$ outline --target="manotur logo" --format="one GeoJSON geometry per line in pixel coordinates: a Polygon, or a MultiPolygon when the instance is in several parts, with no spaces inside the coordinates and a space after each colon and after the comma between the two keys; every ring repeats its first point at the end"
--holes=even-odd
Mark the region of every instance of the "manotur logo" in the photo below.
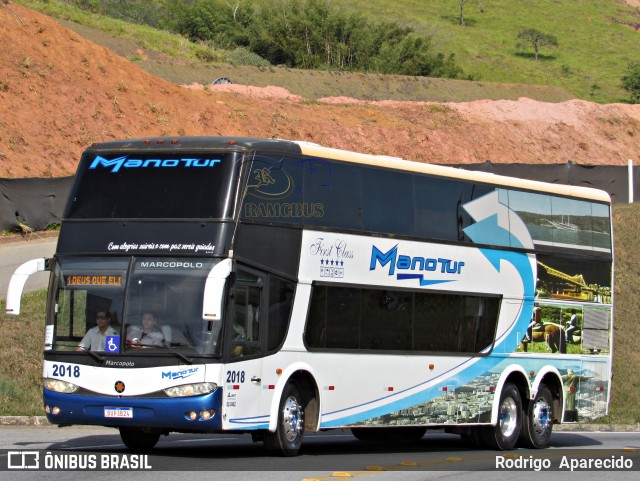
{"type": "Polygon", "coordinates": [[[97,154],[89,167],[90,170],[100,168],[98,167],[111,168],[111,173],[116,173],[122,169],[159,168],[174,168],[178,167],[191,168],[205,168],[214,167],[216,164],[221,163],[221,159],[186,158],[164,159],[142,159],[128,158],[128,156],[123,156],[113,159],[107,159],[97,154]]]}

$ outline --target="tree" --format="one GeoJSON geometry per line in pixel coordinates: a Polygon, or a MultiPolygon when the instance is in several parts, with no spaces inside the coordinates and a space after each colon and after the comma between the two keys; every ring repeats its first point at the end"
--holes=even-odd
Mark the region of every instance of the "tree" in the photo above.
{"type": "Polygon", "coordinates": [[[459,12],[460,10],[459,17],[459,25],[463,26],[465,25],[464,14],[464,10],[465,4],[470,0],[458,0],[459,4],[459,12]]]}
{"type": "Polygon", "coordinates": [[[526,43],[530,44],[533,48],[535,53],[535,58],[537,62],[540,48],[546,46],[558,46],[558,41],[555,36],[550,34],[546,34],[535,29],[525,29],[518,34],[517,38],[522,40],[526,43]]]}
{"type": "Polygon", "coordinates": [[[625,75],[621,78],[622,82],[622,87],[626,90],[631,94],[631,101],[634,103],[640,103],[640,61],[636,61],[629,64],[625,75]]]}

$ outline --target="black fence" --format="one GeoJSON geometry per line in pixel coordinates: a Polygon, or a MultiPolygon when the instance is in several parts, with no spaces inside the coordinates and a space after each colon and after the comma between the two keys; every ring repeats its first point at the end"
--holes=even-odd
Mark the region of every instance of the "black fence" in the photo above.
{"type": "Polygon", "coordinates": [[[8,179],[0,179],[0,231],[20,231],[20,223],[36,230],[46,229],[49,225],[59,223],[73,182],[74,176],[44,179],[40,178],[8,179]]]}
{"type": "MultiPolygon", "coordinates": [[[[61,218],[74,177],[68,177],[45,179],[37,178],[15,179],[0,179],[0,231],[20,231],[20,224],[36,230],[42,230],[53,224],[59,223],[61,218]]],[[[480,164],[471,164],[449,165],[454,167],[553,183],[598,188],[609,193],[614,203],[625,203],[629,201],[629,172],[627,166],[596,166],[574,164],[570,162],[566,164],[537,165],[527,164],[496,164],[487,162],[480,164]]],[[[639,192],[640,167],[633,167],[633,192],[639,192]]]]}

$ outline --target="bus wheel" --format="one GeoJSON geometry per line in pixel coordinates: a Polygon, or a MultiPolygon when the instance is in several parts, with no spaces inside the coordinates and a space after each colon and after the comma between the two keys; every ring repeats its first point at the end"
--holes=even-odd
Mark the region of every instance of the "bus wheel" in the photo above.
{"type": "Polygon", "coordinates": [[[279,407],[277,425],[275,433],[268,432],[264,434],[263,441],[266,448],[278,454],[286,456],[294,456],[298,454],[301,446],[304,433],[304,416],[303,401],[299,387],[295,381],[291,380],[285,386],[279,407]]]}
{"type": "Polygon", "coordinates": [[[484,446],[491,449],[504,450],[509,450],[513,449],[518,441],[521,427],[522,409],[522,404],[519,392],[515,385],[508,383],[503,388],[500,398],[498,417],[498,423],[494,426],[488,426],[482,427],[482,437],[484,446]]]}
{"type": "Polygon", "coordinates": [[[123,442],[129,449],[139,451],[144,451],[152,449],[158,442],[160,435],[159,433],[147,432],[139,428],[121,427],[119,429],[121,438],[123,442]]]}
{"type": "Polygon", "coordinates": [[[520,444],[525,447],[530,448],[541,449],[547,447],[552,433],[553,421],[553,397],[551,391],[545,384],[541,384],[534,399],[529,402],[527,407],[523,413],[524,417],[520,437],[520,444]]]}

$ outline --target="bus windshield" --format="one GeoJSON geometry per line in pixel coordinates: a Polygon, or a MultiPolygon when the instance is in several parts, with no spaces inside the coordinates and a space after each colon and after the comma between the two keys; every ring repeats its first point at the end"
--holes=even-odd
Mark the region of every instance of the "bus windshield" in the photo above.
{"type": "Polygon", "coordinates": [[[62,257],[56,265],[52,291],[54,312],[47,327],[47,349],[58,351],[84,350],[115,354],[145,354],[171,350],[187,355],[217,355],[220,348],[219,338],[221,321],[202,321],[203,292],[207,276],[218,260],[214,259],[164,258],[120,258],[106,259],[62,257]]]}
{"type": "Polygon", "coordinates": [[[209,151],[207,155],[186,153],[157,153],[151,154],[139,153],[123,156],[122,152],[110,154],[106,151],[100,155],[93,153],[84,155],[77,174],[78,180],[75,185],[67,208],[66,217],[71,219],[162,218],[190,218],[215,219],[232,218],[233,212],[235,174],[240,163],[235,161],[238,154],[217,154],[209,151]]]}

